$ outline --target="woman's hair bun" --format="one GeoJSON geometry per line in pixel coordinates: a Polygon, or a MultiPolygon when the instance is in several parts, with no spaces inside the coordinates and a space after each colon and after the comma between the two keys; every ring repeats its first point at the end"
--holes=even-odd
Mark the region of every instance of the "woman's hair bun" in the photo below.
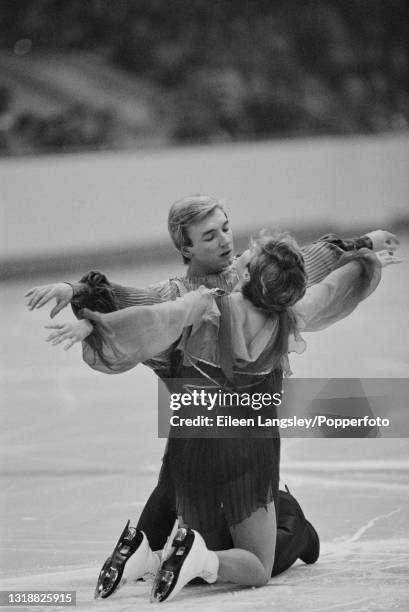
{"type": "Polygon", "coordinates": [[[287,233],[281,232],[273,232],[262,231],[259,238],[251,240],[250,249],[252,253],[248,266],[250,278],[243,288],[243,293],[255,306],[271,312],[281,312],[292,306],[304,295],[306,288],[306,274],[302,254],[294,238],[287,233]]]}

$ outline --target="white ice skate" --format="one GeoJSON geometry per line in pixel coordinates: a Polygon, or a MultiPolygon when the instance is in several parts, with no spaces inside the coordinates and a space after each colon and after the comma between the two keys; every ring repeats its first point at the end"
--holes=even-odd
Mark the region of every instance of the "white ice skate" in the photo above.
{"type": "Polygon", "coordinates": [[[216,553],[208,550],[202,537],[197,531],[187,528],[180,528],[162,558],[161,565],[155,578],[151,594],[151,602],[160,602],[172,600],[183,587],[194,578],[199,577],[210,583],[216,582],[219,563],[216,553]]]}
{"type": "Polygon", "coordinates": [[[118,588],[126,583],[132,583],[142,578],[147,579],[154,577],[160,565],[160,561],[158,556],[151,549],[145,533],[130,525],[130,521],[128,521],[116,545],[112,554],[108,557],[101,570],[97,583],[94,596],[96,598],[100,597],[106,598],[115,592],[118,588]]]}

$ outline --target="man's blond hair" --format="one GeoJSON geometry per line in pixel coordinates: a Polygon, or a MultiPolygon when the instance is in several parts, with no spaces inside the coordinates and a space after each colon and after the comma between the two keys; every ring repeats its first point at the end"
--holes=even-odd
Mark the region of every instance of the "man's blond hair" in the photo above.
{"type": "Polygon", "coordinates": [[[186,246],[193,246],[188,231],[189,226],[204,219],[215,210],[219,209],[227,216],[221,202],[216,198],[206,195],[192,195],[181,199],[175,202],[170,208],[168,218],[168,228],[170,236],[176,248],[182,255],[184,263],[189,263],[189,259],[182,253],[182,248],[186,246]]]}

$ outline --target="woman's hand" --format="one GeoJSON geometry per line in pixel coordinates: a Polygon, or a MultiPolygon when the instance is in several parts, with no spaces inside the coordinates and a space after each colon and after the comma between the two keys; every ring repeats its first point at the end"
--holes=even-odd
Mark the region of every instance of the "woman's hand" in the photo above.
{"type": "Polygon", "coordinates": [[[67,283],[57,283],[35,287],[34,287],[24,295],[29,298],[27,305],[29,310],[38,309],[45,305],[55,297],[56,303],[50,313],[51,319],[55,316],[64,308],[69,304],[73,296],[73,288],[67,283]]]}
{"type": "Polygon", "coordinates": [[[395,264],[403,262],[403,259],[390,253],[386,250],[376,252],[375,255],[380,262],[382,267],[385,267],[392,264],[395,264]]]}
{"type": "Polygon", "coordinates": [[[68,341],[63,350],[69,350],[75,343],[83,341],[86,337],[92,333],[93,327],[91,323],[85,318],[74,323],[60,324],[50,324],[45,326],[44,328],[56,330],[46,338],[46,342],[51,342],[53,346],[57,345],[65,341],[68,341]]]}

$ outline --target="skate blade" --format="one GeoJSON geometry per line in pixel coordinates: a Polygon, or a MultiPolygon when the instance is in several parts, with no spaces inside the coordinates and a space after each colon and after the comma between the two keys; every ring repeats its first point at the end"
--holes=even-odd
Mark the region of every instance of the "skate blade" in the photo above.
{"type": "MultiPolygon", "coordinates": [[[[130,552],[130,544],[125,541],[135,537],[137,531],[135,527],[130,527],[130,520],[128,520],[124,529],[117,543],[111,556],[107,558],[100,572],[94,594],[94,599],[105,598],[111,595],[117,588],[123,572],[123,568],[130,552]],[[124,556],[124,561],[121,567],[121,576],[119,575],[119,571],[114,565],[113,567],[114,559],[119,555],[124,556]]],[[[140,546],[140,541],[137,545],[135,550],[140,546]]],[[[119,563],[116,559],[114,563],[119,563]]]]}
{"type": "Polygon", "coordinates": [[[100,597],[104,598],[110,593],[113,586],[118,577],[118,571],[110,566],[111,557],[109,557],[106,563],[101,571],[100,575],[98,579],[94,594],[94,599],[98,599],[100,597]]]}
{"type": "Polygon", "coordinates": [[[162,554],[161,564],[155,577],[152,587],[150,598],[151,603],[165,601],[169,596],[173,590],[179,576],[179,568],[174,571],[168,569],[164,569],[167,560],[174,554],[177,556],[183,555],[183,542],[186,538],[187,532],[186,528],[178,528],[178,523],[176,521],[162,554]]]}
{"type": "Polygon", "coordinates": [[[158,603],[166,600],[172,589],[175,577],[174,572],[166,570],[159,569],[156,575],[152,588],[150,596],[150,603],[158,603]]]}

